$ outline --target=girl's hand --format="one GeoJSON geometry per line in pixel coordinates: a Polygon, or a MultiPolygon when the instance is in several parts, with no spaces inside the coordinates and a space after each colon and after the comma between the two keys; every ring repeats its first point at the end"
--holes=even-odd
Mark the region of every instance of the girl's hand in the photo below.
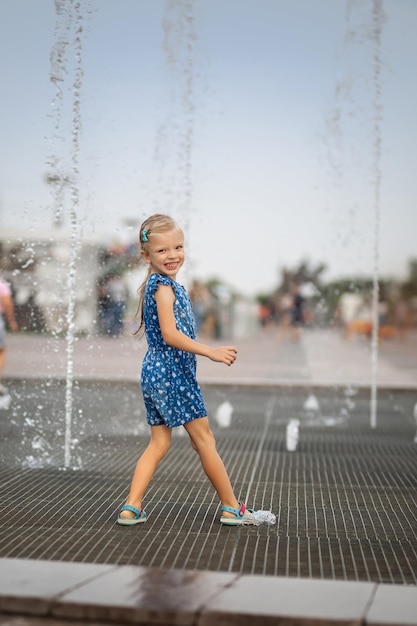
{"type": "Polygon", "coordinates": [[[233,364],[237,357],[237,348],[233,346],[221,346],[223,347],[211,348],[208,357],[214,361],[223,363],[229,366],[233,364]]]}

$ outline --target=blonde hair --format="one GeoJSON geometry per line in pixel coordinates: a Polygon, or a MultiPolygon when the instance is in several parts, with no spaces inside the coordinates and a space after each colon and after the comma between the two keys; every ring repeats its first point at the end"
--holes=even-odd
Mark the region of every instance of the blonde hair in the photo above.
{"type": "MultiPolygon", "coordinates": [[[[182,230],[175,220],[168,215],[164,214],[153,214],[146,219],[142,224],[139,231],[139,241],[141,249],[142,250],[146,251],[148,245],[152,238],[152,234],[161,234],[176,229],[182,232],[182,230]]],[[[152,270],[149,265],[147,276],[141,285],[138,290],[138,295],[139,299],[136,317],[139,317],[139,327],[135,332],[135,334],[139,333],[143,334],[144,328],[144,294],[147,282],[152,270]]]]}

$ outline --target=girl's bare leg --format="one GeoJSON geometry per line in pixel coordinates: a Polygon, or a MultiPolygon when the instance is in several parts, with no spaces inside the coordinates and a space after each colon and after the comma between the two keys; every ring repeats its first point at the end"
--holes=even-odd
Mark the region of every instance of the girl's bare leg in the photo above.
{"type": "MultiPolygon", "coordinates": [[[[134,472],[128,497],[125,503],[141,509],[142,501],[149,484],[158,465],[167,453],[170,446],[172,434],[172,430],[164,425],[159,426],[151,426],[151,438],[149,444],[140,457],[138,461],[134,472]]],[[[134,517],[133,513],[129,511],[121,511],[120,517],[134,517]]]]}
{"type": "MultiPolygon", "coordinates": [[[[212,484],[218,495],[222,504],[234,508],[239,508],[239,504],[236,498],[227,472],[222,460],[217,451],[215,439],[209,426],[208,417],[196,419],[184,425],[184,427],[190,437],[192,445],[199,455],[203,469],[212,484]]],[[[226,512],[224,515],[229,516],[226,512]]]]}

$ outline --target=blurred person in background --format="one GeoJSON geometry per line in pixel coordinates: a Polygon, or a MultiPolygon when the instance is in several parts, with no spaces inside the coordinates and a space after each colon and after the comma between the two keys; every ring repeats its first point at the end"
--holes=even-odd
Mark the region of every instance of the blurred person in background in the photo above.
{"type": "Polygon", "coordinates": [[[401,340],[405,338],[409,321],[409,306],[406,300],[400,298],[395,302],[394,309],[394,324],[396,328],[398,336],[401,340]]]}
{"type": "Polygon", "coordinates": [[[8,395],[8,389],[2,385],[2,377],[5,363],[6,353],[6,320],[9,329],[14,332],[18,330],[18,326],[15,318],[14,307],[11,288],[4,280],[0,279],[0,397],[8,395]]]}
{"type": "Polygon", "coordinates": [[[197,280],[194,280],[189,291],[189,294],[191,301],[195,319],[196,327],[196,334],[199,335],[210,311],[211,303],[211,295],[209,289],[201,282],[197,280]]]}
{"type": "Polygon", "coordinates": [[[300,292],[300,289],[298,285],[293,285],[291,290],[292,296],[291,318],[292,336],[294,341],[298,342],[301,337],[301,329],[304,324],[304,299],[300,292]]]}
{"type": "Polygon", "coordinates": [[[106,280],[99,285],[99,310],[100,328],[102,333],[111,337],[118,337],[122,335],[124,330],[124,318],[127,307],[128,291],[126,284],[121,275],[116,273],[108,276],[106,280]]]}

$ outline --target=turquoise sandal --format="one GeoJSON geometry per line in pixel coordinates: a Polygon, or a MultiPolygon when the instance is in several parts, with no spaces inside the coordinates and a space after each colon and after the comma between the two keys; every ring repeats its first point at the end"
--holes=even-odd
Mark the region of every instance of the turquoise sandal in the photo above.
{"type": "Polygon", "coordinates": [[[121,517],[119,513],[117,520],[117,524],[122,525],[128,526],[135,525],[139,523],[145,522],[147,518],[146,513],[143,508],[139,509],[131,505],[127,504],[121,508],[120,512],[125,511],[129,511],[135,514],[133,517],[121,517]]]}
{"type": "Polygon", "coordinates": [[[239,502],[241,508],[234,508],[223,505],[221,507],[221,511],[232,513],[236,517],[229,517],[221,516],[220,520],[221,524],[226,525],[234,526],[243,525],[257,525],[258,523],[255,518],[252,510],[247,508],[244,502],[239,502]]]}

